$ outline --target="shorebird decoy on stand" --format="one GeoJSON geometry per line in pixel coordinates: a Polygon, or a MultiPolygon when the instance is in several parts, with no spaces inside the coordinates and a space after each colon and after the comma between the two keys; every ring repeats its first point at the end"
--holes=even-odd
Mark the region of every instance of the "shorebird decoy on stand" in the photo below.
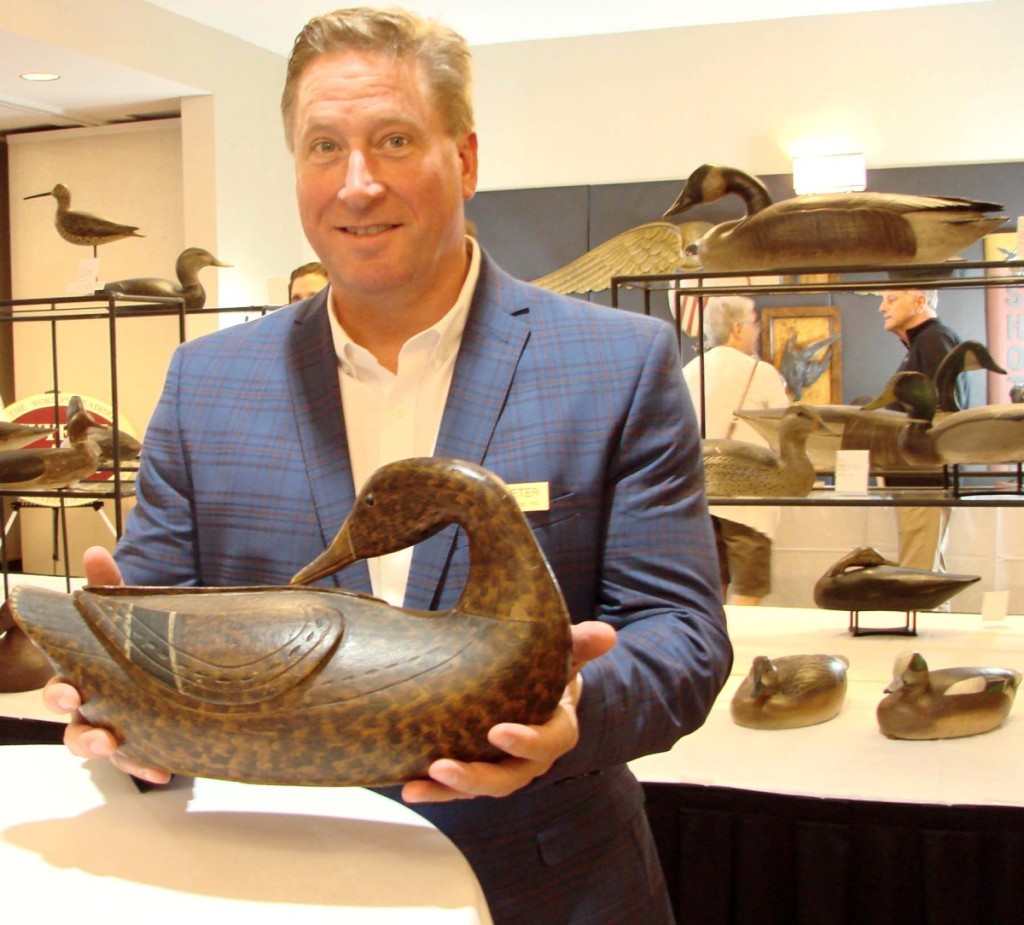
{"type": "Polygon", "coordinates": [[[52,195],[57,201],[57,209],[55,217],[55,226],[60,236],[69,243],[92,247],[95,258],[97,246],[130,237],[145,237],[137,233],[139,227],[116,223],[87,212],[70,210],[71,196],[69,189],[59,182],[49,191],[24,197],[28,200],[52,195]]]}
{"type": "Polygon", "coordinates": [[[102,292],[144,297],[150,296],[183,298],[186,309],[200,309],[205,305],[206,293],[198,277],[199,270],[209,266],[226,268],[232,265],[221,262],[208,251],[198,247],[190,247],[181,252],[177,259],[175,269],[179,282],[158,278],[132,278],[109,282],[102,287],[102,292]]]}

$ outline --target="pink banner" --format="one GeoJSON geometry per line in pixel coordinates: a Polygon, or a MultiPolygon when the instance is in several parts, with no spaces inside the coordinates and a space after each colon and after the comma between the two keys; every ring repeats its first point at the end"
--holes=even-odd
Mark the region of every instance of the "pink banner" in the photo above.
{"type": "MultiPolygon", "coordinates": [[[[1012,270],[995,268],[988,271],[990,275],[1007,276],[1010,281],[1006,287],[992,287],[985,290],[987,346],[994,360],[1007,371],[1007,375],[989,372],[987,376],[988,393],[987,404],[1010,403],[1010,387],[1024,382],[1024,278],[1012,277],[1012,270]]],[[[1016,259],[1017,235],[1014,231],[989,235],[984,240],[984,258],[988,261],[1016,259]]]]}

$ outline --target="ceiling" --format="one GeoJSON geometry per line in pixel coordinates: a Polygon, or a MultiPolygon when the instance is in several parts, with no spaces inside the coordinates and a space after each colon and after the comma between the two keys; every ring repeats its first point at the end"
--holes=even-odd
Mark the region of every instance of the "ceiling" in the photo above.
{"type": "MultiPolygon", "coordinates": [[[[97,58],[0,29],[0,135],[16,131],[109,123],[178,113],[180,98],[203,91],[97,58]],[[60,80],[44,83],[23,81],[19,75],[29,71],[49,71],[61,74],[60,80]]],[[[479,45],[803,16],[822,15],[820,0],[718,0],[632,0],[627,4],[607,4],[586,0],[519,0],[515,3],[480,0],[405,0],[403,5],[429,16],[437,16],[461,32],[472,45],[479,45]]],[[[308,18],[331,6],[326,0],[148,0],[151,4],[282,55],[287,55],[296,34],[308,18]]],[[[987,0],[830,0],[827,14],[940,5],[957,2],[983,2],[987,0]]]]}

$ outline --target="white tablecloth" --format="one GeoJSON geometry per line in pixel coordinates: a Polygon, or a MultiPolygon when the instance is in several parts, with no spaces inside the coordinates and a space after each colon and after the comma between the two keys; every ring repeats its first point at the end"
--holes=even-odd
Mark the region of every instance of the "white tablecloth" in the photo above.
{"type": "Polygon", "coordinates": [[[104,761],[81,762],[60,746],[0,746],[0,774],[5,786],[0,808],[0,895],[10,921],[68,921],[79,925],[245,923],[363,925],[490,925],[491,919],[476,878],[453,843],[408,808],[361,788],[264,787],[211,780],[180,780],[165,788],[139,794],[131,780],[104,761]]]}
{"type": "MultiPolygon", "coordinates": [[[[852,637],[847,631],[847,612],[759,607],[728,607],[727,612],[736,656],[731,676],[703,728],[679,741],[670,752],[640,759],[630,765],[642,781],[681,782],[790,794],[905,802],[1024,805],[1024,695],[1019,697],[1005,724],[995,731],[980,736],[932,741],[890,740],[879,731],[874,711],[890,680],[895,657],[907,648],[920,651],[932,669],[970,664],[1024,670],[1024,617],[1009,617],[1003,627],[986,628],[978,615],[920,613],[917,637],[879,636],[852,637]],[[849,658],[847,697],[841,714],[826,723],[798,729],[768,731],[739,727],[731,721],[730,701],[756,655],[779,656],[810,653],[839,654],[849,658]]],[[[861,626],[901,626],[904,614],[864,613],[861,626]]]]}

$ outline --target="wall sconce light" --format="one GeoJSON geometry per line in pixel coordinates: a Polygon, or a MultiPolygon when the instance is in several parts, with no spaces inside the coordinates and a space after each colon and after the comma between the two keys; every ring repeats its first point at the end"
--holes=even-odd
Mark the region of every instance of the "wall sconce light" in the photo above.
{"type": "Polygon", "coordinates": [[[864,153],[845,153],[822,155],[798,155],[793,157],[793,181],[794,189],[797,194],[860,191],[866,188],[866,171],[864,153]]]}

